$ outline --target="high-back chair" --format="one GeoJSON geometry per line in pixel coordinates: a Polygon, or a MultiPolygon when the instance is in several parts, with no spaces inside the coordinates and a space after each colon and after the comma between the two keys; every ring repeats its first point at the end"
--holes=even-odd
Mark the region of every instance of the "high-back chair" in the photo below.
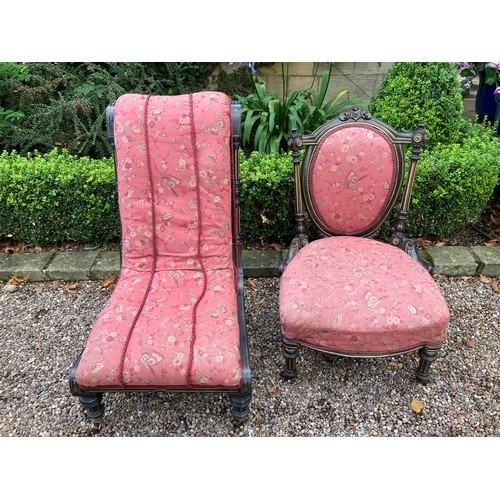
{"type": "Polygon", "coordinates": [[[446,302],[431,275],[431,266],[420,257],[414,241],[403,235],[417,163],[425,139],[424,126],[420,124],[414,133],[399,133],[367,112],[353,108],[309,134],[302,136],[294,131],[289,140],[295,170],[297,235],[291,243],[280,281],[279,309],[282,328],[282,349],[285,359],[284,378],[294,378],[297,374],[297,358],[300,345],[335,355],[355,357],[374,357],[391,356],[418,350],[420,359],[416,372],[417,380],[428,382],[430,363],[435,360],[449,321],[449,312],[446,302]],[[388,243],[371,238],[392,212],[406,178],[394,232],[388,243]],[[305,209],[323,237],[310,241],[305,232],[305,209]],[[412,146],[409,168],[405,174],[404,144],[412,146]],[[302,166],[299,152],[305,146],[302,166]]]}
{"type": "Polygon", "coordinates": [[[71,393],[78,397],[89,419],[100,422],[104,412],[103,393],[121,391],[195,391],[228,393],[232,406],[232,415],[240,420],[248,416],[251,397],[251,378],[245,325],[241,249],[239,238],[239,176],[238,152],[240,133],[240,106],[220,92],[202,92],[180,96],[123,95],[107,111],[108,134],[114,147],[119,207],[122,231],[121,268],[115,289],[88,336],[85,348],[76,361],[70,375],[71,393]]]}

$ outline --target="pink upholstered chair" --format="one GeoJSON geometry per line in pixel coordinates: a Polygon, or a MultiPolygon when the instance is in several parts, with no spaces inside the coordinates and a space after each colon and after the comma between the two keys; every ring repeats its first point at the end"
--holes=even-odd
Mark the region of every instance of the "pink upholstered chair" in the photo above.
{"type": "Polygon", "coordinates": [[[297,234],[291,244],[280,282],[279,310],[282,327],[282,346],[285,359],[284,378],[293,378],[297,376],[296,360],[300,345],[340,356],[361,357],[378,357],[389,356],[419,350],[420,362],[416,370],[417,380],[428,382],[430,363],[435,360],[449,321],[449,312],[445,301],[431,275],[431,266],[419,257],[414,241],[404,235],[415,171],[421,148],[425,141],[424,125],[420,124],[414,133],[399,133],[367,112],[353,109],[319,128],[310,135],[302,136],[294,132],[289,140],[295,169],[297,234]],[[394,232],[388,243],[372,238],[392,210],[401,193],[405,174],[404,145],[412,145],[412,151],[394,232]],[[304,207],[323,237],[310,242],[305,232],[304,207]],[[306,150],[301,165],[299,151],[303,146],[306,150]]]}
{"type": "Polygon", "coordinates": [[[228,393],[232,406],[232,415],[237,419],[247,418],[251,396],[251,381],[244,313],[243,280],[238,226],[239,210],[238,152],[240,132],[240,106],[218,91],[175,96],[123,95],[107,111],[108,133],[114,147],[119,207],[122,230],[121,270],[112,296],[91,330],[84,349],[76,361],[70,376],[71,394],[78,396],[89,418],[98,422],[104,414],[103,393],[119,391],[195,391],[228,393]]]}

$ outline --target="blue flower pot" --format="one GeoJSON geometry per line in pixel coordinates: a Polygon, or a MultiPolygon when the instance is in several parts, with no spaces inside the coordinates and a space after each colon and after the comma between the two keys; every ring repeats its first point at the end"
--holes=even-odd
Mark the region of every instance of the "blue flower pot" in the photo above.
{"type": "Polygon", "coordinates": [[[492,125],[495,121],[497,102],[494,93],[496,86],[495,84],[485,84],[485,76],[484,72],[479,72],[479,84],[478,86],[475,104],[475,111],[479,118],[478,119],[481,123],[486,116],[492,125]]]}

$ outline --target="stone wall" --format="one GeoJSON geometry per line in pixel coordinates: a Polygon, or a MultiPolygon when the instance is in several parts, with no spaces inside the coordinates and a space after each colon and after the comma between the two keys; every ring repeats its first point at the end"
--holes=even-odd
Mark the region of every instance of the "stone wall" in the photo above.
{"type": "MultiPolygon", "coordinates": [[[[362,98],[369,102],[383,81],[389,68],[395,63],[391,62],[335,62],[333,68],[329,88],[325,102],[340,91],[345,89],[349,90],[349,97],[362,98]]],[[[319,91],[323,71],[328,69],[329,63],[313,62],[297,62],[279,63],[266,63],[258,65],[256,76],[258,80],[266,84],[267,92],[273,92],[282,98],[283,80],[283,69],[288,72],[288,94],[294,90],[303,90],[312,87],[319,91]]],[[[477,80],[474,89],[468,97],[464,99],[464,119],[474,119],[475,115],[474,105],[477,85],[477,80]]],[[[218,63],[228,74],[232,72],[239,66],[226,63],[218,63]]],[[[218,66],[212,75],[214,80],[219,71],[218,66]]]]}
{"type": "MultiPolygon", "coordinates": [[[[340,91],[345,89],[349,90],[349,97],[363,98],[368,102],[381,84],[387,73],[388,69],[392,66],[393,62],[336,62],[334,64],[327,97],[329,99],[340,91]]],[[[323,71],[328,69],[329,63],[307,62],[295,62],[283,63],[279,62],[257,66],[256,78],[266,84],[267,92],[273,92],[282,98],[283,78],[283,68],[288,75],[288,94],[294,90],[303,90],[312,87],[319,91],[323,71]]],[[[221,67],[228,73],[232,72],[238,66],[221,63],[221,67]]]]}

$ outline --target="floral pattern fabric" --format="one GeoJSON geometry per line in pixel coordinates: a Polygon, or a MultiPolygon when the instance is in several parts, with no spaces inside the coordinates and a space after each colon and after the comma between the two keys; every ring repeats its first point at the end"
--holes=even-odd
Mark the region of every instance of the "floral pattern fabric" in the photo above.
{"type": "Polygon", "coordinates": [[[151,96],[147,105],[147,124],[144,128],[147,95],[131,94],[120,97],[115,104],[114,130],[115,135],[119,205],[122,228],[122,265],[119,278],[110,300],[93,327],[76,371],[76,381],[82,390],[124,388],[236,388],[240,386],[241,374],[235,272],[232,256],[232,195],[230,138],[231,134],[230,100],[226,95],[216,92],[202,92],[187,96],[151,96]],[[195,143],[192,134],[192,117],[194,117],[195,143]]]}
{"type": "Polygon", "coordinates": [[[446,302],[430,274],[417,262],[399,248],[374,240],[351,236],[339,236],[315,240],[300,250],[285,269],[281,279],[279,303],[283,337],[323,350],[348,355],[381,355],[415,349],[423,345],[437,346],[441,343],[449,321],[449,312],[446,302]]]}
{"type": "Polygon", "coordinates": [[[311,198],[315,212],[323,224],[334,234],[357,234],[377,224],[380,217],[385,211],[396,184],[396,167],[394,146],[382,132],[372,127],[363,124],[353,125],[348,124],[335,129],[328,133],[318,145],[310,167],[308,179],[311,198]]]}

